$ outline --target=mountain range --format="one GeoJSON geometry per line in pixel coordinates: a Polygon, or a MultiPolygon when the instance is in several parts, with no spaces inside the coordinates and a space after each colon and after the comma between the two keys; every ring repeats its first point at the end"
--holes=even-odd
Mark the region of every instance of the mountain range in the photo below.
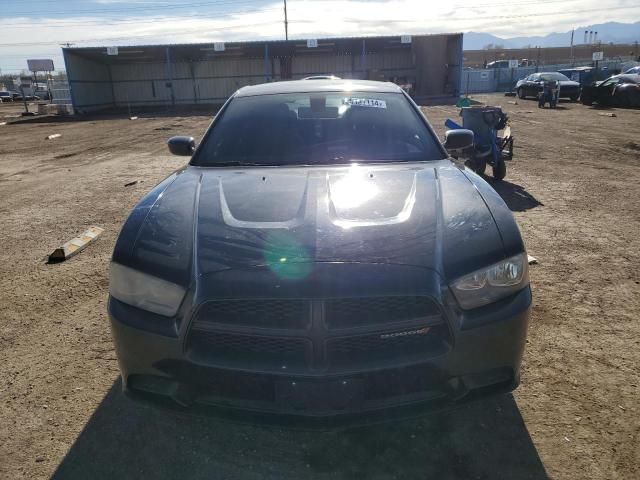
{"type": "MultiPolygon", "coordinates": [[[[507,48],[523,48],[529,46],[552,47],[569,46],[571,41],[571,31],[566,32],[556,32],[543,36],[526,36],[507,38],[502,38],[488,33],[472,32],[464,32],[464,50],[477,50],[485,48],[489,45],[500,46],[507,48]]],[[[612,22],[576,27],[574,37],[574,44],[584,44],[584,30],[598,32],[597,39],[603,43],[632,43],[640,41],[640,22],[627,23],[612,22]]]]}

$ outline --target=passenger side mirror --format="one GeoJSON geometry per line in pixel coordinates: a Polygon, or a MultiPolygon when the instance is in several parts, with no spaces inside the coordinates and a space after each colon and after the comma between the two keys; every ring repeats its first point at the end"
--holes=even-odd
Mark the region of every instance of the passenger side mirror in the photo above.
{"type": "Polygon", "coordinates": [[[445,140],[443,144],[444,148],[448,151],[457,150],[461,150],[472,146],[473,144],[474,135],[472,131],[467,129],[456,129],[446,131],[445,136],[445,140]]]}
{"type": "Polygon", "coordinates": [[[189,136],[173,136],[168,141],[168,146],[171,153],[175,155],[187,156],[191,156],[195,150],[196,146],[194,138],[189,136]]]}

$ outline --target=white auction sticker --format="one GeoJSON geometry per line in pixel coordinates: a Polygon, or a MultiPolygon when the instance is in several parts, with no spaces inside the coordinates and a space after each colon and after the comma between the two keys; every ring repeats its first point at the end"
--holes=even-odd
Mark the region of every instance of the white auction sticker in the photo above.
{"type": "Polygon", "coordinates": [[[348,98],[344,98],[342,103],[345,105],[356,106],[377,108],[381,108],[386,109],[386,101],[382,100],[373,99],[365,98],[356,98],[350,97],[348,98]]]}

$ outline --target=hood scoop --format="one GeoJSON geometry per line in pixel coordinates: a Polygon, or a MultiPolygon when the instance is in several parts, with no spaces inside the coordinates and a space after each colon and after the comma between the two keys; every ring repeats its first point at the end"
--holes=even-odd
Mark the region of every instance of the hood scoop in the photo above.
{"type": "Polygon", "coordinates": [[[240,173],[231,177],[219,178],[219,196],[222,217],[225,224],[232,227],[250,229],[291,229],[303,224],[306,216],[309,179],[308,175],[264,174],[250,174],[240,173]]]}

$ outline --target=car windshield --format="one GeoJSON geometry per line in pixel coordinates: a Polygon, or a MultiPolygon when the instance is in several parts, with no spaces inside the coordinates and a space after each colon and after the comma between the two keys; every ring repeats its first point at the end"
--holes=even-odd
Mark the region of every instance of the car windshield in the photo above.
{"type": "Polygon", "coordinates": [[[569,81],[570,79],[564,75],[559,73],[543,73],[542,75],[541,73],[539,79],[542,81],[569,81]]]}
{"type": "Polygon", "coordinates": [[[599,85],[603,87],[606,86],[614,85],[619,83],[622,81],[621,77],[610,77],[610,78],[604,81],[599,85]]]}
{"type": "Polygon", "coordinates": [[[398,93],[346,92],[322,92],[318,93],[293,93],[238,97],[232,100],[206,136],[192,161],[193,166],[222,166],[226,164],[274,165],[293,165],[388,161],[418,161],[442,159],[446,156],[437,139],[406,98],[398,93]]]}
{"type": "Polygon", "coordinates": [[[640,75],[626,75],[619,78],[625,83],[631,83],[636,84],[640,83],[640,75]]]}

